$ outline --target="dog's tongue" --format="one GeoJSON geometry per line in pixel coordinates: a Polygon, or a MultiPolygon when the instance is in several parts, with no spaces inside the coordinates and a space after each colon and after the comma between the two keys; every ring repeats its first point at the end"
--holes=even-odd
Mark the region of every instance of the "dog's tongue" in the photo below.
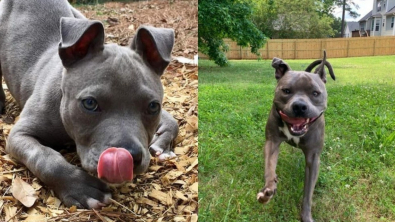
{"type": "Polygon", "coordinates": [[[305,118],[296,118],[288,117],[287,115],[280,111],[279,113],[280,113],[282,119],[286,122],[293,125],[299,126],[305,123],[306,123],[307,119],[305,118]]]}
{"type": "Polygon", "coordinates": [[[98,177],[103,179],[111,183],[121,183],[125,181],[131,181],[133,178],[133,158],[129,151],[123,148],[117,148],[113,147],[107,149],[100,155],[97,168],[98,177]]]}

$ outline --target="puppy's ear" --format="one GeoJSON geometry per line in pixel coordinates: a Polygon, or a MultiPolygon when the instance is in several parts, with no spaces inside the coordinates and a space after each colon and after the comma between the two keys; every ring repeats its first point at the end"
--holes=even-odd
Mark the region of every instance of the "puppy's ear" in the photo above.
{"type": "Polygon", "coordinates": [[[286,63],[281,59],[274,57],[272,63],[272,67],[275,68],[275,78],[278,80],[283,77],[285,73],[291,69],[287,63],[286,63]]]}
{"type": "Polygon", "coordinates": [[[61,40],[59,44],[58,52],[63,64],[66,68],[83,58],[89,53],[95,53],[103,50],[104,46],[104,28],[101,22],[97,21],[93,21],[85,19],[79,19],[66,17],[62,17],[60,21],[60,28],[61,40]]]}
{"type": "Polygon", "coordinates": [[[158,75],[162,75],[171,60],[171,53],[174,43],[174,32],[172,29],[160,28],[156,28],[148,26],[141,26],[137,31],[137,33],[132,42],[131,47],[134,50],[140,55],[150,68],[151,67],[158,75]]]}

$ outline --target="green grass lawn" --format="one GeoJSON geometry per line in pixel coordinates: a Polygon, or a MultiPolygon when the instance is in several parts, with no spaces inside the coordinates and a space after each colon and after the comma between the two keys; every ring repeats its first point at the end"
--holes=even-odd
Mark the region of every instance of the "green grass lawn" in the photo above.
{"type": "MultiPolygon", "coordinates": [[[[210,61],[199,60],[199,221],[300,221],[300,214],[303,192],[304,170],[304,157],[301,150],[282,143],[277,170],[278,182],[277,194],[268,205],[261,205],[256,200],[256,193],[264,186],[264,158],[263,153],[265,124],[271,107],[276,82],[270,60],[254,61],[231,61],[232,66],[223,68],[218,67],[210,61]]],[[[395,56],[327,59],[333,66],[337,78],[335,82],[327,75],[328,108],[325,115],[326,121],[326,135],[324,151],[321,156],[321,168],[314,194],[312,214],[316,221],[395,221],[395,144],[394,140],[395,124],[395,56]]],[[[286,60],[293,70],[303,70],[314,60],[286,60]]]]}

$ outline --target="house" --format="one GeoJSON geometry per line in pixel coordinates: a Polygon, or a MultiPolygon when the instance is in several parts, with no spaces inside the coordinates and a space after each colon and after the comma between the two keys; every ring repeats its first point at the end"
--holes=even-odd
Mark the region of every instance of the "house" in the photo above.
{"type": "Polygon", "coordinates": [[[395,36],[395,29],[394,25],[395,13],[395,0],[373,0],[373,9],[359,21],[360,34],[367,36],[395,36]]]}
{"type": "Polygon", "coordinates": [[[353,35],[353,31],[357,31],[358,33],[360,26],[358,22],[347,22],[345,26],[344,37],[348,38],[353,37],[354,37],[353,35]]]}

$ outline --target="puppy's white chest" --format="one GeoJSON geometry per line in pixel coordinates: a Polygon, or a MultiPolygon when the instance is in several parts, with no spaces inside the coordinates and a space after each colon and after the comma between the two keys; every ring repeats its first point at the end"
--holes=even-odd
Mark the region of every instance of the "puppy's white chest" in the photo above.
{"type": "Polygon", "coordinates": [[[287,138],[288,141],[292,140],[296,145],[297,147],[300,141],[300,137],[294,136],[290,134],[292,133],[290,133],[288,128],[284,123],[284,126],[283,127],[279,127],[279,130],[284,133],[284,134],[287,138]]]}

